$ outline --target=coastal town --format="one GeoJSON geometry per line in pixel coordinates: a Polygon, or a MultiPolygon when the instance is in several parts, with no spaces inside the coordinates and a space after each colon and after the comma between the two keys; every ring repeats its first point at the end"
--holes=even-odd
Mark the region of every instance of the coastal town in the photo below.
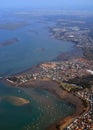
{"type": "Polygon", "coordinates": [[[75,43],[76,43],[76,47],[78,47],[83,48],[81,49],[88,47],[86,48],[91,48],[92,47],[93,49],[93,39],[90,35],[91,31],[90,32],[90,28],[86,27],[81,27],[81,28],[78,26],[71,26],[61,25],[61,27],[56,27],[56,26],[52,28],[49,28],[50,34],[51,37],[54,38],[59,39],[57,40],[71,41],[75,43]]]}
{"type": "Polygon", "coordinates": [[[89,108],[85,113],[81,114],[82,115],[78,117],[68,126],[66,126],[68,127],[64,129],[67,130],[93,130],[93,87],[89,92],[88,88],[87,90],[77,92],[77,95],[82,99],[87,101],[88,104],[89,102],[89,108]]]}
{"type": "Polygon", "coordinates": [[[76,77],[80,79],[81,77],[86,76],[86,77],[91,75],[92,77],[93,73],[93,62],[83,58],[80,58],[76,59],[71,60],[73,61],[57,62],[51,62],[43,63],[38,66],[38,72],[33,73],[27,72],[29,73],[25,73],[10,77],[7,78],[7,81],[17,86],[19,86],[23,87],[23,85],[34,80],[35,81],[39,79],[49,79],[55,82],[58,82],[60,87],[65,90],[69,92],[70,92],[75,95],[82,100],[83,100],[82,102],[84,103],[84,107],[87,108],[85,112],[78,117],[76,117],[72,123],[67,126],[66,130],[85,130],[83,129],[92,130],[93,128],[93,91],[92,82],[88,89],[85,88],[84,89],[82,85],[72,84],[74,83],[69,83],[67,82],[71,79],[77,78],[76,77]]]}
{"type": "Polygon", "coordinates": [[[40,64],[40,66],[38,66],[38,72],[32,73],[28,72],[28,73],[21,74],[13,77],[8,77],[9,80],[13,80],[13,78],[15,83],[16,81],[16,84],[21,85],[21,84],[30,80],[33,79],[35,80],[40,79],[48,78],[55,81],[62,82],[66,82],[70,80],[71,79],[78,78],[76,77],[80,78],[84,76],[93,75],[93,61],[88,61],[87,59],[81,58],[76,58],[78,59],[74,59],[70,61],[60,62],[49,62],[40,64]]]}
{"type": "Polygon", "coordinates": [[[89,37],[89,32],[91,31],[87,28],[81,29],[78,27],[63,27],[65,28],[60,29],[62,28],[55,28],[51,29],[51,36],[53,32],[53,36],[58,39],[63,40],[72,41],[78,43],[79,43],[78,46],[79,47],[90,47],[90,44],[92,46],[93,41],[91,37],[89,37]]]}
{"type": "Polygon", "coordinates": [[[51,38],[60,40],[67,41],[75,43],[75,46],[78,50],[78,48],[81,49],[82,49],[83,53],[83,57],[84,55],[87,59],[92,60],[93,60],[93,50],[92,52],[93,48],[93,28],[92,30],[91,26],[87,26],[90,24],[87,20],[83,21],[85,20],[81,21],[83,20],[70,20],[70,22],[68,18],[68,20],[63,19],[59,19],[53,27],[49,27],[49,31],[50,35],[51,38]]]}

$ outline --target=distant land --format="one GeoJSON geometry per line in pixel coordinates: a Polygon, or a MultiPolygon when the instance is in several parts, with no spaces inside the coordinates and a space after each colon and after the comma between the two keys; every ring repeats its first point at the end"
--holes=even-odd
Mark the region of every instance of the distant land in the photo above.
{"type": "Polygon", "coordinates": [[[21,22],[16,22],[8,23],[0,24],[0,29],[11,30],[15,30],[19,28],[21,28],[29,24],[23,21],[21,22]]]}
{"type": "Polygon", "coordinates": [[[0,43],[0,47],[7,46],[15,43],[19,41],[19,39],[17,38],[14,38],[10,39],[6,41],[0,43]]]}

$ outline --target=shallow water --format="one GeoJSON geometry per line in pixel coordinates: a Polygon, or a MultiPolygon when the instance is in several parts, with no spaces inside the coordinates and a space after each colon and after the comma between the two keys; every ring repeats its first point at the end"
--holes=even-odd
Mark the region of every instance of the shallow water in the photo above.
{"type": "MultiPolygon", "coordinates": [[[[0,29],[0,43],[6,41],[15,37],[19,39],[19,42],[12,44],[12,45],[0,47],[0,77],[5,76],[6,76],[20,72],[28,68],[41,62],[51,61],[53,59],[59,55],[60,53],[70,51],[73,47],[73,43],[70,43],[62,41],[55,40],[50,38],[49,35],[48,30],[48,26],[53,23],[50,23],[44,24],[43,18],[37,18],[31,17],[31,19],[26,19],[22,17],[16,17],[12,15],[10,16],[6,16],[7,23],[8,22],[13,21],[14,18],[16,21],[20,20],[24,20],[27,22],[32,23],[30,24],[22,27],[15,30],[10,30],[0,29]]],[[[19,88],[16,88],[5,84],[1,82],[0,83],[0,96],[16,96],[28,99],[30,102],[29,104],[22,106],[15,106],[5,101],[1,102],[0,103],[0,130],[43,130],[51,124],[63,118],[68,115],[73,113],[75,109],[72,105],[65,102],[57,98],[52,94],[47,91],[40,89],[30,89],[30,93],[29,95],[25,89],[25,91],[19,88]]],[[[2,20],[1,22],[0,24],[2,24],[2,20]]]]}

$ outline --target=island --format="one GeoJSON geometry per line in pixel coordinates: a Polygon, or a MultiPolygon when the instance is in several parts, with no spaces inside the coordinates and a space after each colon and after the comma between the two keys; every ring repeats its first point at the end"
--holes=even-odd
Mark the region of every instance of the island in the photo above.
{"type": "Polygon", "coordinates": [[[19,39],[17,38],[13,38],[9,39],[5,41],[0,43],[0,47],[7,46],[12,44],[16,44],[14,43],[19,42],[19,39]]]}
{"type": "Polygon", "coordinates": [[[24,21],[23,21],[11,22],[11,21],[8,23],[1,23],[0,25],[0,29],[8,30],[12,31],[20,28],[26,26],[30,24],[24,21]]]}

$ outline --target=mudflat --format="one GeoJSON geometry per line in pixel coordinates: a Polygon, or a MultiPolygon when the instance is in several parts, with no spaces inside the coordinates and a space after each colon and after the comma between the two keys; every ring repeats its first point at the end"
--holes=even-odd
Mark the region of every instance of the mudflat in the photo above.
{"type": "Polygon", "coordinates": [[[73,104],[75,107],[76,108],[74,114],[69,116],[64,119],[63,118],[60,122],[59,120],[58,123],[53,124],[47,129],[50,130],[57,130],[57,125],[59,126],[61,130],[62,130],[69,124],[77,117],[83,113],[84,111],[84,107],[80,98],[76,96],[71,93],[68,92],[61,88],[60,88],[58,83],[47,78],[45,79],[43,79],[31,80],[22,84],[21,83],[21,87],[25,88],[23,87],[31,88],[29,87],[34,88],[41,88],[46,90],[50,92],[59,98],[66,101],[67,102],[73,104]]]}

